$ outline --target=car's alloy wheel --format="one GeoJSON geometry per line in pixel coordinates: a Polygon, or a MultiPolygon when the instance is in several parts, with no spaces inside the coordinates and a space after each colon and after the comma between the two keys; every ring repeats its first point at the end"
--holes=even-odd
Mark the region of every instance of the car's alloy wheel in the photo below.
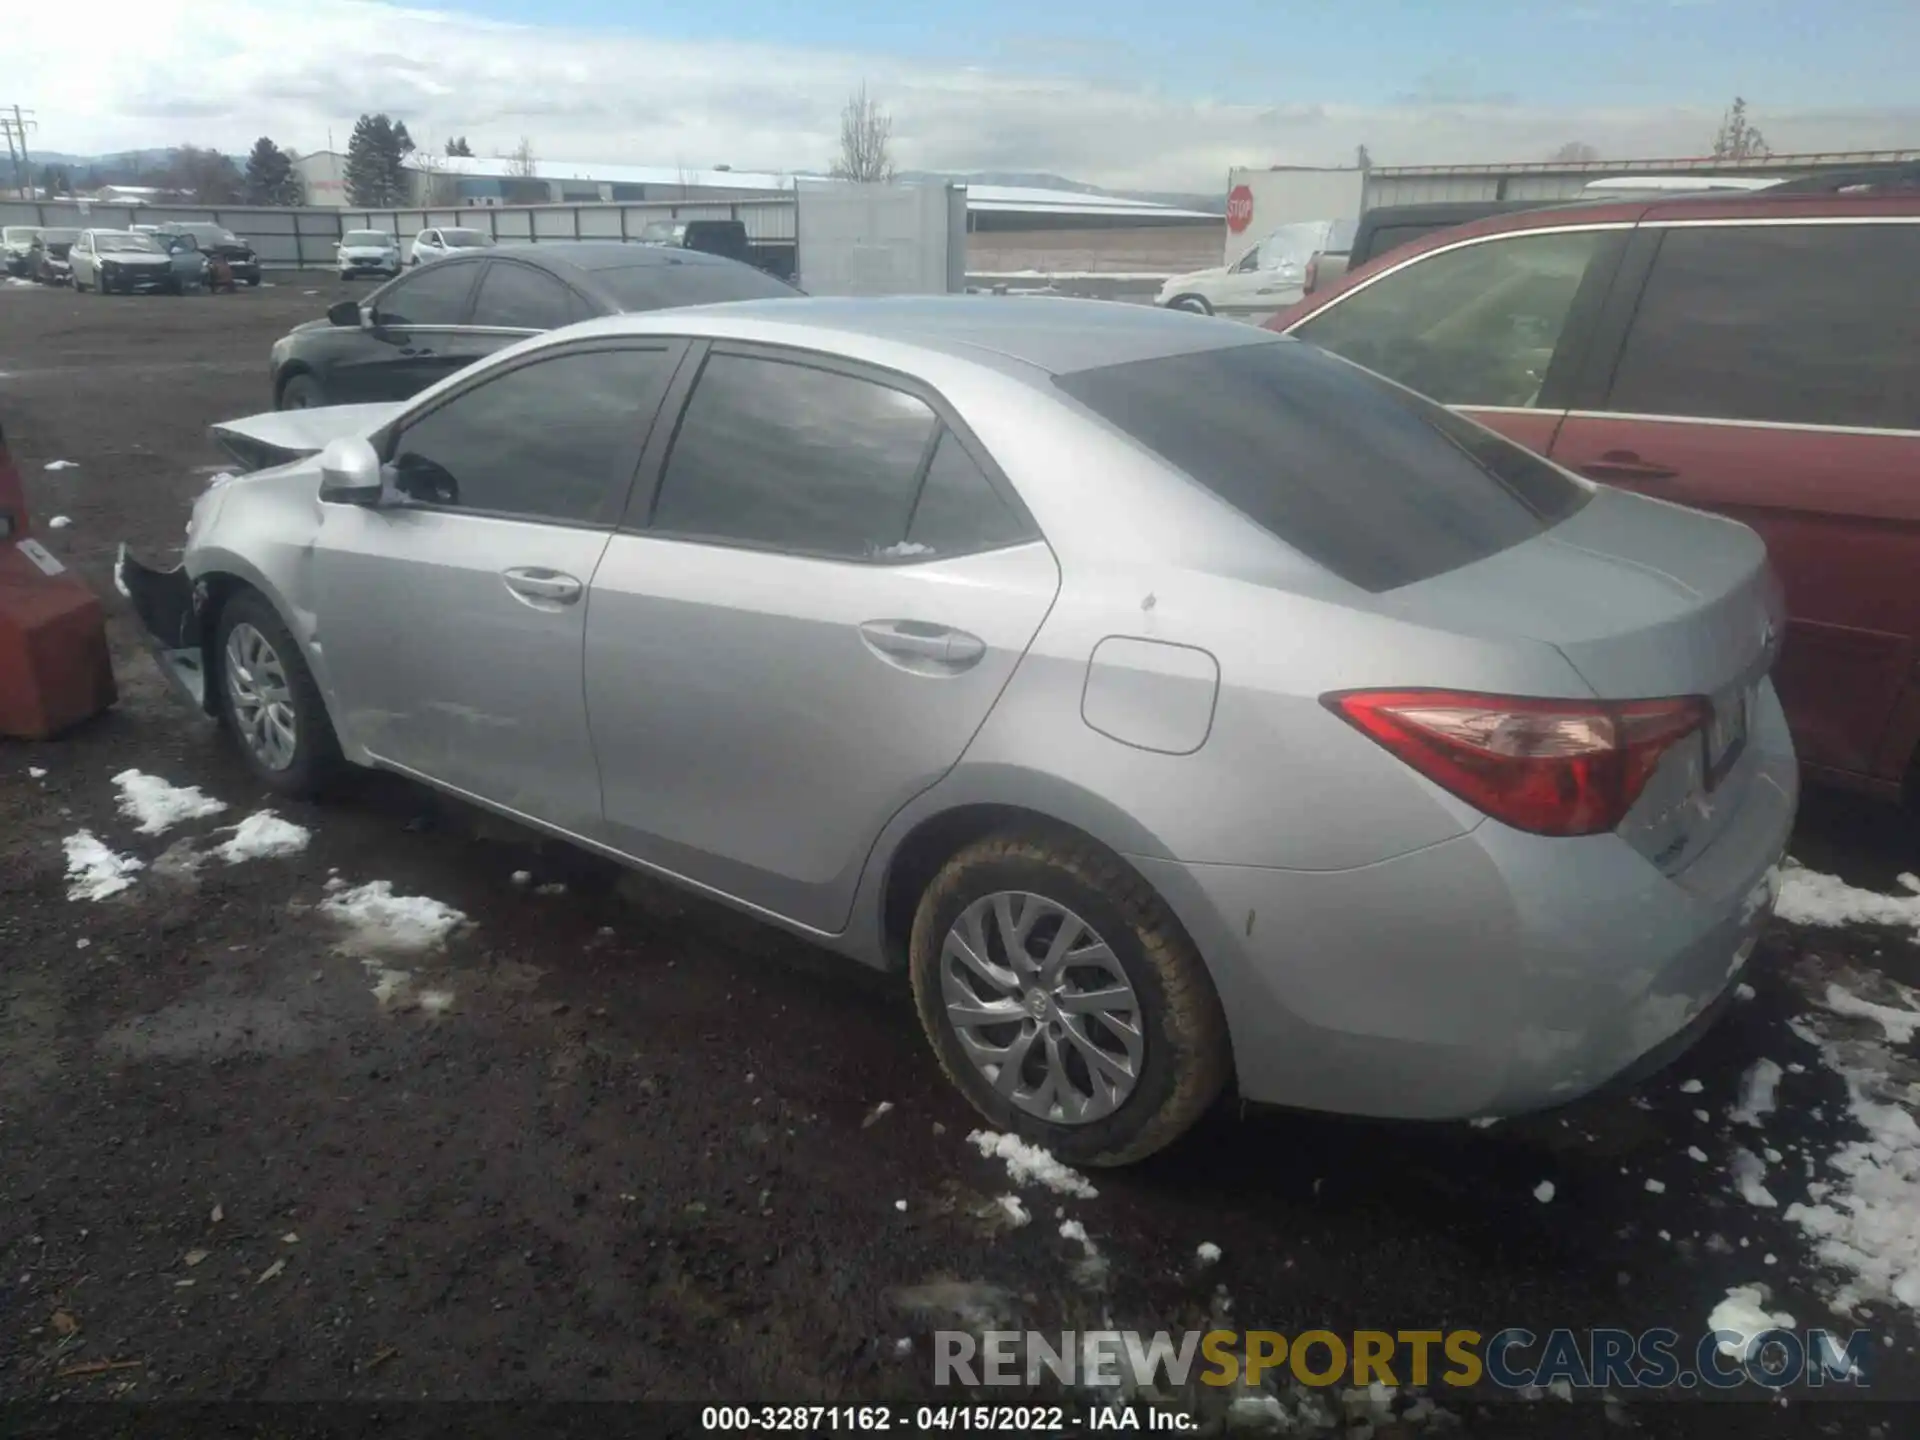
{"type": "Polygon", "coordinates": [[[1111,1115],[1133,1094],[1147,1054],[1139,1000],[1123,968],[1101,936],[1072,910],[1041,895],[1001,891],[973,900],[949,928],[940,953],[940,982],[945,1012],[964,1053],[990,1085],[1020,1111],[1051,1123],[1082,1124],[1111,1115]]]}
{"type": "Polygon", "coordinates": [[[286,668],[273,644],[251,623],[241,622],[230,629],[225,647],[223,672],[237,735],[259,763],[271,771],[284,772],[292,765],[299,748],[299,725],[291,686],[286,668]]]}
{"type": "Polygon", "coordinates": [[[1223,1010],[1204,961],[1170,910],[1136,868],[1082,835],[1047,828],[988,835],[950,858],[920,896],[909,941],[909,964],[918,1017],[947,1075],[993,1128],[1018,1134],[1070,1163],[1117,1166],[1150,1155],[1183,1134],[1214,1101],[1230,1077],[1231,1057],[1223,1010]]]}

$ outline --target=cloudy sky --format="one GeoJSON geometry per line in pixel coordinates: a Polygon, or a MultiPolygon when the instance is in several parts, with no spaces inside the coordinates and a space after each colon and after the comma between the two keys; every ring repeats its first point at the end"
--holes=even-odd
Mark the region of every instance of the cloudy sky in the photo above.
{"type": "Polygon", "coordinates": [[[1920,146],[1920,92],[1911,79],[1920,47],[1920,2],[1900,0],[1218,0],[1195,6],[1164,0],[700,0],[463,0],[433,9],[339,0],[223,0],[197,17],[139,0],[99,0],[83,6],[11,5],[0,33],[0,100],[36,110],[40,149],[78,153],[195,142],[241,152],[261,133],[298,152],[344,144],[358,113],[386,109],[422,140],[465,133],[479,154],[507,152],[525,135],[544,159],[783,170],[824,167],[833,157],[839,104],[863,80],[893,114],[896,160],[904,168],[1049,171],[1109,186],[1217,190],[1230,164],[1347,163],[1361,142],[1382,165],[1542,159],[1564,142],[1585,141],[1610,157],[1695,155],[1708,148],[1721,108],[1744,93],[1775,152],[1920,146]]]}

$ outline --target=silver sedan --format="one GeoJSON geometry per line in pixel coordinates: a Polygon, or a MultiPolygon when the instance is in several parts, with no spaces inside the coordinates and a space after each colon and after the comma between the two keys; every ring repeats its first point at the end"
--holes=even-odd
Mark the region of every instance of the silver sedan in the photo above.
{"type": "Polygon", "coordinates": [[[196,502],[182,569],[120,571],[172,674],[223,720],[264,783],[311,792],[344,762],[400,772],[721,899],[872,965],[907,970],[926,1032],[949,1077],[988,1120],[1083,1164],[1126,1163],[1172,1142],[1220,1095],[1377,1116],[1459,1118],[1547,1107],[1676,1054],[1718,1013],[1765,924],[1798,793],[1794,757],[1769,677],[1782,610],[1760,541],[1741,525],[1589,484],[1404,389],[1302,344],[1224,321],[1096,302],[944,299],[751,303],[594,320],[517,344],[402,404],[279,412],[216,428],[251,470],[196,502]]]}

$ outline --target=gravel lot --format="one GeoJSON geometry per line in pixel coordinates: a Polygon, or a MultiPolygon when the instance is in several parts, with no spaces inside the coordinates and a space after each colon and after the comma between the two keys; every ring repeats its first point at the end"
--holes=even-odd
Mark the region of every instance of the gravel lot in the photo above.
{"type": "MultiPolygon", "coordinates": [[[[57,743],[0,743],[0,1393],[33,1398],[914,1400],[932,1395],[925,1285],[984,1285],[1029,1324],[1154,1329],[1201,1325],[1223,1291],[1244,1328],[1671,1327],[1692,1337],[1730,1287],[1763,1282],[1801,1325],[1845,1325],[1826,1304],[1839,1280],[1785,1211],[1856,1131],[1842,1081],[1788,1022],[1812,1014],[1832,977],[1920,979],[1915,926],[1774,927],[1752,965],[1753,995],[1674,1068],[1631,1093],[1484,1130],[1222,1111],[1173,1151],[1131,1172],[1096,1174],[1097,1200],[1020,1187],[966,1142],[974,1123],[926,1053],[903,986],[383,776],[324,806],[277,805],[312,841],[293,856],[181,865],[182,854],[267,804],[212,729],[171,697],[141,647],[109,575],[121,539],[151,560],[178,546],[189,500],[222,465],[205,426],[267,407],[267,346],[348,289],[327,278],[286,275],[232,297],[97,297],[0,285],[0,411],[43,540],[108,597],[122,700],[116,711],[57,743]],[[397,956],[329,918],[321,903],[373,880],[464,914],[445,946],[397,956]],[[228,808],[149,836],[118,810],[114,776],[130,768],[199,788],[228,808]],[[145,866],[122,894],[71,901],[62,842],[82,828],[145,866]],[[1755,1129],[1731,1119],[1747,1068],[1765,1057],[1785,1067],[1777,1109],[1755,1129]],[[1736,1148],[1772,1148],[1773,1209],[1743,1200],[1729,1168],[1736,1148]],[[1034,1221],[1009,1229],[995,1197],[1021,1193],[1034,1221]],[[1093,1268],[1060,1220],[1079,1220],[1106,1265],[1093,1268]]],[[[1908,821],[1833,797],[1810,797],[1795,855],[1812,868],[1894,895],[1920,848],[1908,821]]],[[[1616,1407],[1438,1393],[1465,1433],[1677,1433],[1699,1427],[1705,1405],[1652,1402],[1616,1407]]],[[[1740,1433],[1898,1434],[1913,1411],[1847,1410],[1797,1391],[1786,1406],[1750,1389],[1740,1433]]],[[[1920,1399],[1912,1311],[1872,1302],[1851,1322],[1884,1333],[1872,1394],[1920,1399]]],[[[1819,1013],[1844,1038],[1877,1038],[1875,1022],[1819,1013]]]]}

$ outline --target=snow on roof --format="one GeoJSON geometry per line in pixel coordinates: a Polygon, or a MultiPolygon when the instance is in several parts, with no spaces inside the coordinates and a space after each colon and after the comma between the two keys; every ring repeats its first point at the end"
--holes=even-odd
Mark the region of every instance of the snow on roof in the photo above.
{"type": "MultiPolygon", "coordinates": [[[[657,166],[638,166],[559,160],[535,159],[534,178],[551,181],[575,181],[766,192],[792,191],[797,179],[824,181],[824,176],[657,166]]],[[[1173,219],[1218,220],[1221,216],[1144,201],[1051,188],[968,185],[969,210],[1002,213],[1049,213],[1173,219]]],[[[408,168],[468,177],[509,178],[512,161],[502,157],[450,157],[434,155],[424,165],[418,156],[408,161],[408,168]]]]}

